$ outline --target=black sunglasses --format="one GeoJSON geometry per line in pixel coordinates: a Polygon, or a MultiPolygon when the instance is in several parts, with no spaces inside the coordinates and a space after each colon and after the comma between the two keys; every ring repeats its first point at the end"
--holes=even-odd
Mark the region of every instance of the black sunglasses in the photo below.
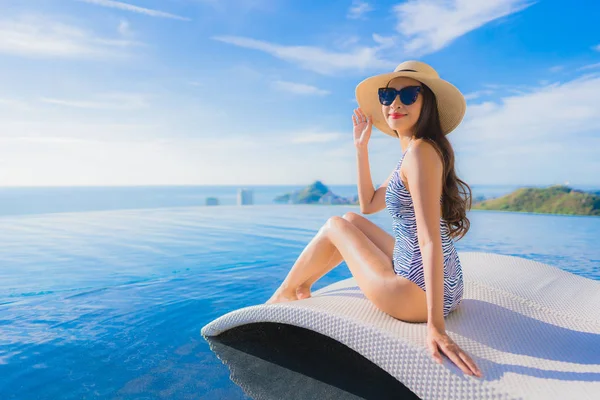
{"type": "Polygon", "coordinates": [[[399,95],[402,103],[407,106],[413,104],[416,100],[421,90],[421,86],[407,86],[397,90],[391,87],[379,88],[378,90],[379,100],[381,104],[387,106],[391,105],[395,98],[399,95]]]}

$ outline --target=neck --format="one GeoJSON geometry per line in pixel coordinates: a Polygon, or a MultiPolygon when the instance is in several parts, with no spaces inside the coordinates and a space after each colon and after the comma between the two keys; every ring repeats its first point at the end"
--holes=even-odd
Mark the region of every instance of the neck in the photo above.
{"type": "Polygon", "coordinates": [[[401,136],[399,140],[400,140],[403,154],[404,153],[410,144],[414,137],[415,136],[409,135],[411,136],[406,135],[408,136],[401,136]]]}

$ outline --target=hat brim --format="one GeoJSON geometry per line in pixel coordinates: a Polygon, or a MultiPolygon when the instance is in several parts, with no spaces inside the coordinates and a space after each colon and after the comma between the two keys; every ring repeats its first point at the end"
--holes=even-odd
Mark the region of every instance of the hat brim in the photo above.
{"type": "Polygon", "coordinates": [[[396,133],[389,126],[382,112],[382,107],[378,95],[378,88],[385,87],[390,80],[397,77],[406,77],[414,79],[428,86],[432,91],[436,98],[442,131],[446,135],[453,131],[460,123],[464,116],[466,109],[466,102],[461,92],[452,84],[440,78],[434,78],[429,75],[417,72],[405,71],[398,71],[373,76],[364,80],[357,85],[355,93],[358,104],[362,111],[367,115],[371,116],[375,127],[381,131],[391,136],[396,137],[396,133]]]}

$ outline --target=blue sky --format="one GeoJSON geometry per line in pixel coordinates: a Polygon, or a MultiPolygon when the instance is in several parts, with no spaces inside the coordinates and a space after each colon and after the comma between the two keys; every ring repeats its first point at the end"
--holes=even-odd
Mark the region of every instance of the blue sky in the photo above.
{"type": "MultiPolygon", "coordinates": [[[[27,0],[0,0],[0,186],[203,184],[307,184],[318,179],[327,184],[355,184],[357,175],[351,123],[355,86],[368,76],[393,70],[402,61],[414,58],[428,63],[466,95],[468,107],[463,123],[448,136],[455,149],[457,176],[471,184],[546,184],[600,185],[600,29],[600,4],[594,1],[447,0],[404,1],[166,0],[27,0]]],[[[400,142],[374,129],[370,144],[371,175],[376,186],[386,179],[401,155],[400,142]]]]}

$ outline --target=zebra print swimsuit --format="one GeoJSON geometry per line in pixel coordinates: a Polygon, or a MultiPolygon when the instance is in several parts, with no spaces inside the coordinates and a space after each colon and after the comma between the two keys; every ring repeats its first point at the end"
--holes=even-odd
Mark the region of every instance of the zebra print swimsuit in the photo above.
{"type": "MultiPolygon", "coordinates": [[[[416,221],[411,195],[402,182],[400,175],[400,167],[411,142],[399,161],[386,190],[385,202],[387,208],[393,219],[393,229],[395,240],[393,255],[393,265],[395,273],[406,278],[415,283],[424,291],[426,291],[422,257],[418,241],[416,221]]],[[[460,261],[452,239],[449,234],[449,228],[442,216],[440,223],[444,264],[444,308],[443,313],[445,317],[459,305],[463,296],[463,276],[460,261]]]]}

